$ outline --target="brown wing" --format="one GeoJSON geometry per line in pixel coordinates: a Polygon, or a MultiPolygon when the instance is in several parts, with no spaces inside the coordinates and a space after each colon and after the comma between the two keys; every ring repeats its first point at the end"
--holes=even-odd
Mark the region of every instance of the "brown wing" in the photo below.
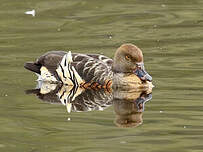
{"type": "Polygon", "coordinates": [[[41,56],[37,59],[36,63],[42,66],[45,66],[51,73],[55,72],[58,66],[58,65],[61,61],[63,57],[67,52],[61,51],[50,51],[52,52],[47,52],[47,53],[41,56]]]}
{"type": "Polygon", "coordinates": [[[40,74],[40,69],[43,65],[44,66],[53,74],[56,69],[58,65],[58,64],[62,59],[62,57],[68,52],[60,51],[51,51],[49,52],[48,52],[41,56],[35,61],[37,62],[26,62],[24,65],[25,68],[33,72],[40,74]]]}
{"type": "Polygon", "coordinates": [[[112,59],[103,55],[95,54],[86,54],[89,56],[95,59],[102,61],[104,63],[110,68],[112,67],[113,61],[112,59]]]}
{"type": "Polygon", "coordinates": [[[108,82],[107,81],[112,79],[113,73],[112,73],[110,64],[96,58],[100,56],[98,55],[94,55],[95,57],[89,55],[79,54],[73,54],[73,63],[72,63],[78,73],[85,81],[85,82],[90,83],[96,82],[102,85],[103,85],[108,82]]]}
{"type": "MultiPolygon", "coordinates": [[[[82,78],[85,82],[90,83],[95,82],[99,83],[103,85],[109,80],[112,78],[113,74],[111,70],[111,66],[113,62],[113,60],[109,58],[102,55],[92,54],[85,55],[87,54],[72,53],[73,59],[72,65],[73,65],[78,73],[82,78]]],[[[50,51],[38,58],[36,62],[32,63],[27,63],[25,64],[25,68],[32,71],[40,74],[40,70],[41,66],[45,66],[48,70],[56,76],[56,70],[63,57],[67,52],[61,51],[50,51]]]]}

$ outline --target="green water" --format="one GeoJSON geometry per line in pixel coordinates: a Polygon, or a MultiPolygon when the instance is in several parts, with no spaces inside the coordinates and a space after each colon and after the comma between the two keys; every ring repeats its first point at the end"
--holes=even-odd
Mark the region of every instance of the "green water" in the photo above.
{"type": "Polygon", "coordinates": [[[202,96],[203,68],[203,34],[203,0],[186,1],[180,0],[156,0],[152,1],[142,0],[96,0],[76,0],[62,1],[46,0],[42,1],[38,0],[32,1],[25,0],[17,1],[0,0],[0,88],[0,152],[20,152],[24,151],[37,152],[47,151],[52,152],[58,151],[63,152],[114,152],[132,151],[145,152],[171,152],[175,151],[186,152],[203,152],[203,110],[202,96]],[[42,54],[50,50],[70,50],[74,52],[89,53],[102,53],[107,56],[113,57],[114,52],[121,44],[127,42],[134,43],[143,50],[146,69],[153,77],[153,82],[156,86],[153,90],[153,99],[146,104],[143,116],[143,124],[135,128],[119,128],[114,124],[115,114],[113,106],[103,111],[96,111],[68,114],[64,106],[60,105],[44,103],[33,95],[26,95],[24,91],[35,87],[36,76],[22,67],[26,61],[32,61],[42,54]],[[36,16],[25,15],[24,12],[36,9],[36,16]]]}

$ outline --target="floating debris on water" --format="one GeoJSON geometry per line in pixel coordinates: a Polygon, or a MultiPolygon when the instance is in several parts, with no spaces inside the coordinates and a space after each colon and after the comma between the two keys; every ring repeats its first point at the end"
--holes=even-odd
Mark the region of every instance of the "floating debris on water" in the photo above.
{"type": "Polygon", "coordinates": [[[160,111],[160,113],[163,113],[163,111],[160,111]]]}
{"type": "Polygon", "coordinates": [[[61,28],[58,28],[57,31],[60,32],[61,30],[61,28]]]}
{"type": "Polygon", "coordinates": [[[30,15],[32,15],[34,18],[36,14],[35,10],[31,10],[33,11],[26,11],[25,14],[30,15]]]}
{"type": "Polygon", "coordinates": [[[187,126],[182,127],[185,129],[186,127],[187,126]]]}
{"type": "Polygon", "coordinates": [[[69,121],[72,119],[70,118],[66,119],[69,121]]]}

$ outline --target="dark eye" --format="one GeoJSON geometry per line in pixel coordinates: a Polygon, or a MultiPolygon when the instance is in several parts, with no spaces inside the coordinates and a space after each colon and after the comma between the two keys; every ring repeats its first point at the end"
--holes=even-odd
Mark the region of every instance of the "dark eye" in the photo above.
{"type": "Polygon", "coordinates": [[[125,58],[126,60],[130,61],[131,60],[129,56],[126,55],[125,58]]]}

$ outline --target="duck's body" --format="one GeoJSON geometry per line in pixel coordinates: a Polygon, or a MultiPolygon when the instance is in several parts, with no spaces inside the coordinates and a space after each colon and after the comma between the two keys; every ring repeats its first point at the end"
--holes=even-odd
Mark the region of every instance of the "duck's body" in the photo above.
{"type": "Polygon", "coordinates": [[[36,73],[40,75],[45,75],[45,81],[63,82],[66,80],[63,80],[65,76],[64,73],[68,68],[67,72],[69,75],[70,70],[73,71],[73,76],[76,72],[76,79],[82,87],[87,88],[107,88],[118,87],[133,88],[146,86],[148,83],[146,79],[143,82],[142,79],[148,74],[143,75],[142,71],[140,77],[140,73],[136,74],[136,67],[135,63],[139,62],[143,62],[142,52],[141,54],[139,48],[131,44],[125,44],[120,47],[115,54],[114,61],[112,59],[102,55],[94,54],[88,54],[72,53],[71,61],[68,63],[65,56],[68,52],[60,51],[54,51],[48,52],[37,59],[34,63],[29,62],[25,64],[25,68],[36,73]],[[77,74],[81,79],[82,80],[77,80],[77,74]],[[133,60],[133,54],[137,58],[133,60]],[[124,59],[121,57],[124,56],[124,59]],[[73,69],[70,68],[73,67],[73,69]]]}
{"type": "MultiPolygon", "coordinates": [[[[84,80],[84,85],[88,87],[95,85],[95,87],[100,87],[111,84],[110,81],[111,81],[113,77],[113,73],[111,69],[112,64],[113,60],[109,58],[102,55],[92,54],[88,54],[72,53],[72,58],[73,62],[71,62],[71,66],[73,66],[78,73],[80,77],[84,80]]],[[[47,69],[56,79],[56,81],[60,82],[60,79],[56,71],[63,57],[68,52],[60,51],[51,51],[41,56],[33,63],[29,62],[25,64],[25,68],[34,72],[40,75],[41,73],[42,67],[47,69]]]]}

